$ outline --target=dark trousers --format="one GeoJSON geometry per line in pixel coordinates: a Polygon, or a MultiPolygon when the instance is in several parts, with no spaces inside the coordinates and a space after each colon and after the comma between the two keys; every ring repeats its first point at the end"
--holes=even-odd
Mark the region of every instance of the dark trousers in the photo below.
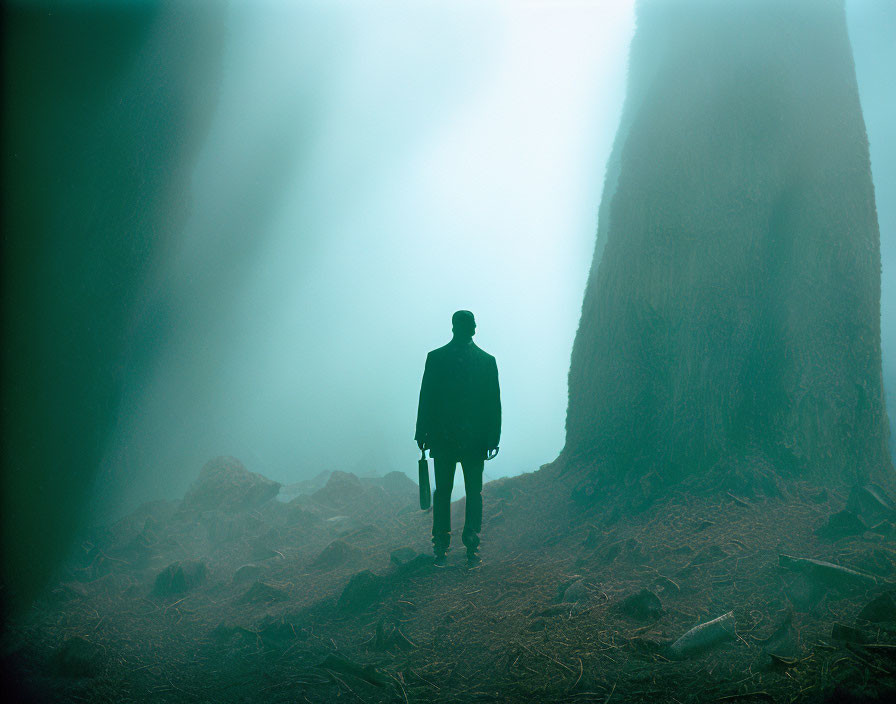
{"type": "MultiPolygon", "coordinates": [[[[432,538],[435,552],[442,553],[448,549],[450,542],[451,521],[450,506],[456,468],[458,460],[434,458],[435,489],[433,497],[433,521],[432,538]]],[[[465,522],[462,536],[462,540],[468,551],[475,552],[480,543],[479,535],[482,521],[482,486],[484,463],[483,459],[460,460],[464,477],[466,497],[465,508],[465,522]]]]}

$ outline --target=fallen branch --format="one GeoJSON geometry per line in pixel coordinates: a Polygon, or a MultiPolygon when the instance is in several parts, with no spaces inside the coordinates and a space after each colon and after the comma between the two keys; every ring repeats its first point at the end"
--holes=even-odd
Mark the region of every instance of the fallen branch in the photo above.
{"type": "Polygon", "coordinates": [[[684,658],[724,641],[735,637],[735,620],[733,611],[708,622],[696,626],[688,631],[672,644],[670,648],[670,654],[677,658],[684,658]]]}

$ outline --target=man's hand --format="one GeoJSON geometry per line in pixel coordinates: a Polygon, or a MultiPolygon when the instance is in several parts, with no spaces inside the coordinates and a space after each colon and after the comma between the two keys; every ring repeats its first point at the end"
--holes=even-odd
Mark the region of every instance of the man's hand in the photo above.
{"type": "Polygon", "coordinates": [[[425,448],[425,441],[423,440],[417,440],[416,442],[417,442],[418,447],[422,452],[425,448]]]}
{"type": "Polygon", "coordinates": [[[499,449],[500,448],[496,447],[487,450],[486,460],[490,460],[497,456],[499,449]]]}

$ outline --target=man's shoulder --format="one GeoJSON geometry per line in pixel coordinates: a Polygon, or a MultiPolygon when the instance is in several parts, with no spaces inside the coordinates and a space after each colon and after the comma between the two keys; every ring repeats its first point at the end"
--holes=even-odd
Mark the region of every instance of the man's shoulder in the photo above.
{"type": "Polygon", "coordinates": [[[440,347],[430,351],[427,356],[437,358],[444,356],[451,352],[451,343],[449,343],[440,347]]]}
{"type": "Polygon", "coordinates": [[[484,360],[495,362],[495,357],[473,343],[473,347],[476,354],[484,360]]]}
{"type": "MultiPolygon", "coordinates": [[[[430,359],[438,360],[447,358],[451,358],[459,354],[463,350],[456,343],[450,342],[429,352],[427,356],[430,359]]],[[[470,341],[468,349],[477,357],[485,361],[495,362],[495,358],[490,354],[479,347],[474,343],[470,341]]]]}

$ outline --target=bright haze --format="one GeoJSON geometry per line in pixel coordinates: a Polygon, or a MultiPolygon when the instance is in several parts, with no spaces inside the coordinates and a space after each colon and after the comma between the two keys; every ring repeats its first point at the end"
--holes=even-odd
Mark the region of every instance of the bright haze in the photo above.
{"type": "MultiPolygon", "coordinates": [[[[500,455],[486,466],[486,480],[531,470],[555,458],[563,445],[569,357],[593,249],[601,186],[624,97],[627,47],[634,29],[634,1],[557,2],[239,3],[232,5],[217,108],[196,165],[188,224],[146,285],[145,305],[133,323],[139,339],[150,341],[152,362],[130,378],[99,481],[122,487],[114,513],[146,499],[180,496],[206,460],[220,454],[235,455],[250,469],[287,484],[334,468],[362,475],[414,470],[418,453],[413,440],[417,398],[426,352],[448,341],[452,312],[469,308],[478,318],[477,343],[498,359],[504,414],[500,455]],[[161,317],[165,335],[151,335],[161,317]]],[[[876,38],[883,4],[853,2],[849,22],[872,39],[855,55],[864,104],[863,69],[894,53],[876,38]]],[[[892,135],[884,134],[893,96],[875,109],[885,153],[877,150],[872,116],[868,115],[875,182],[893,183],[892,135]]],[[[892,261],[893,199],[878,192],[885,272],[892,261]]],[[[885,376],[894,377],[892,359],[892,312],[884,303],[885,376]]],[[[868,69],[872,99],[886,90],[882,77],[868,69]]]]}

